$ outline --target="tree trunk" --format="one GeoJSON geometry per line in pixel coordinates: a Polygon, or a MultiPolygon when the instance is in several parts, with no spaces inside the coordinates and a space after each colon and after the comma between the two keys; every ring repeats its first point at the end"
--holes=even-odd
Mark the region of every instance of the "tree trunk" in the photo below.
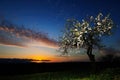
{"type": "Polygon", "coordinates": [[[92,63],[91,64],[91,68],[94,74],[95,72],[96,74],[96,68],[95,59],[95,55],[92,54],[92,51],[93,47],[91,46],[89,46],[87,50],[87,54],[89,58],[92,63]]]}
{"type": "Polygon", "coordinates": [[[95,55],[92,54],[92,51],[93,47],[91,46],[89,46],[87,50],[87,54],[91,62],[95,62],[95,55]]]}

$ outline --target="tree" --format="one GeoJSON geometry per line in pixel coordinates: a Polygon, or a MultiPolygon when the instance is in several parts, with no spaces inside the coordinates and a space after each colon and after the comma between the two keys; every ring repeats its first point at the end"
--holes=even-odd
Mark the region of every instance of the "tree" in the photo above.
{"type": "Polygon", "coordinates": [[[99,13],[95,18],[92,16],[88,17],[90,18],[84,19],[83,18],[82,22],[77,21],[79,20],[73,19],[68,19],[65,26],[65,30],[63,31],[63,35],[61,36],[60,45],[60,51],[64,52],[62,53],[64,54],[62,55],[67,54],[69,53],[69,49],[83,48],[87,49],[87,54],[91,62],[95,62],[95,56],[92,52],[93,48],[100,48],[102,47],[101,42],[103,38],[101,37],[106,36],[110,36],[113,28],[114,26],[113,20],[110,17],[109,19],[109,15],[108,15],[104,17],[102,13],[99,13]]]}

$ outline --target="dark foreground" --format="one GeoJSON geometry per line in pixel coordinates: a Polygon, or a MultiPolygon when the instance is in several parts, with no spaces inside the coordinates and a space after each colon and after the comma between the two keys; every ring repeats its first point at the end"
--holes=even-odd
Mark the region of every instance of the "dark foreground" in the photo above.
{"type": "Polygon", "coordinates": [[[16,64],[0,64],[0,80],[120,80],[120,64],[118,63],[94,63],[96,64],[90,63],[85,62],[87,63],[72,62],[68,62],[70,63],[42,63],[38,64],[34,63],[16,64]]]}

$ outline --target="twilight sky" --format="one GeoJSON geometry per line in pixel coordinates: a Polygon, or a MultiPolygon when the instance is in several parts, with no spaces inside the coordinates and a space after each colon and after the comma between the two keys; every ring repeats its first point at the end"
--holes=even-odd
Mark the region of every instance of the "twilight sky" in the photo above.
{"type": "Polygon", "coordinates": [[[61,54],[57,51],[58,47],[58,44],[57,46],[56,41],[64,28],[64,25],[67,19],[74,18],[78,19],[80,22],[84,17],[88,16],[92,16],[91,15],[95,16],[100,12],[104,13],[103,14],[103,15],[107,15],[108,13],[112,14],[110,16],[113,20],[117,26],[117,28],[112,36],[103,39],[103,44],[107,45],[107,47],[118,49],[117,50],[119,54],[120,46],[120,35],[119,37],[120,31],[120,27],[119,29],[120,23],[120,12],[119,5],[120,1],[118,0],[0,0],[0,22],[4,21],[3,22],[3,25],[0,25],[0,58],[21,58],[45,60],[51,60],[51,62],[71,61],[87,61],[88,57],[82,52],[82,53],[83,54],[66,57],[62,57],[58,56],[61,54]]]}

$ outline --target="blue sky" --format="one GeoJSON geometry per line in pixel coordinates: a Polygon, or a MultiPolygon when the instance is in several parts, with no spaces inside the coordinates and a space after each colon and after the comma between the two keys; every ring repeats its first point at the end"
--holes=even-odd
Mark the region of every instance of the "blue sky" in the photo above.
{"type": "MultiPolygon", "coordinates": [[[[71,18],[75,18],[81,21],[84,17],[94,15],[92,16],[96,16],[100,11],[101,13],[102,11],[103,15],[107,15],[109,12],[111,15],[111,17],[117,26],[119,26],[120,16],[119,4],[120,2],[119,0],[0,0],[0,15],[1,19],[3,17],[9,21],[10,21],[15,24],[20,25],[25,25],[25,28],[34,30],[34,31],[38,32],[42,32],[47,33],[50,38],[57,40],[60,34],[61,31],[62,29],[63,31],[66,20],[71,18]]],[[[116,41],[119,39],[120,39],[119,35],[120,33],[120,28],[118,27],[113,36],[106,38],[103,40],[104,44],[111,47],[115,46],[116,48],[119,47],[115,45],[116,41]]]]}
{"type": "Polygon", "coordinates": [[[89,1],[89,0],[54,0],[9,0],[0,0],[0,14],[4,16],[9,19],[9,20],[14,22],[14,23],[22,25],[22,24],[29,28],[31,28],[37,30],[43,31],[47,33],[52,37],[56,36],[55,37],[55,39],[58,35],[57,34],[63,29],[66,19],[71,18],[76,18],[80,20],[87,16],[88,15],[96,15],[100,12],[101,12],[106,15],[106,14],[111,13],[111,16],[114,20],[116,24],[119,24],[119,20],[120,21],[118,17],[120,17],[119,15],[120,11],[118,8],[119,6],[119,1],[117,0],[112,1],[112,0],[107,1],[109,0],[104,1],[104,0],[99,1],[93,0],[89,1]]]}

